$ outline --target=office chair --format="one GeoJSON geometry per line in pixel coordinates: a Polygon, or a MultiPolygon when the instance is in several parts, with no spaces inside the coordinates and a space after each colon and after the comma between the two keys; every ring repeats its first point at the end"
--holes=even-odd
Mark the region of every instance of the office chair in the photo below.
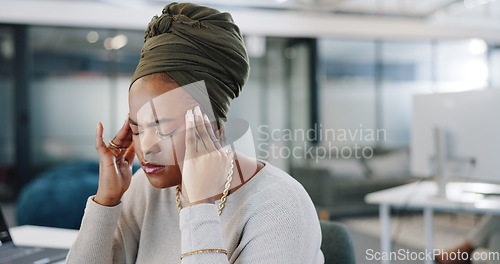
{"type": "Polygon", "coordinates": [[[325,264],[355,264],[355,258],[354,251],[350,235],[346,227],[340,223],[329,221],[320,221],[320,223],[322,234],[322,240],[321,249],[324,255],[325,260],[325,264]]]}

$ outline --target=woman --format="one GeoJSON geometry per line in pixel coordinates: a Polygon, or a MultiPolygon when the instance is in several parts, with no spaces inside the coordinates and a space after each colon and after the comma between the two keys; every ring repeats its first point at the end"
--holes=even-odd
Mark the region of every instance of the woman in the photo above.
{"type": "Polygon", "coordinates": [[[286,263],[324,263],[323,255],[320,249],[321,235],[317,214],[309,197],[301,185],[287,174],[268,163],[253,159],[230,149],[224,135],[224,123],[231,100],[238,96],[248,76],[249,65],[241,34],[229,14],[198,5],[172,3],[165,7],[161,16],[153,18],[146,31],[145,41],[140,60],[129,90],[129,114],[122,128],[107,147],[102,138],[103,128],[99,122],[97,129],[96,146],[100,161],[99,187],[96,195],[89,198],[78,236],[67,258],[67,263],[286,263]],[[132,177],[131,165],[136,154],[143,168],[132,177]]]}

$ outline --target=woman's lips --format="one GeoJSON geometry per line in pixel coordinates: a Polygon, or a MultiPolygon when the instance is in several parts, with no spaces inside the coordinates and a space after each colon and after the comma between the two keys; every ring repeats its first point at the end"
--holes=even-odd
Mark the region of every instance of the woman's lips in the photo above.
{"type": "Polygon", "coordinates": [[[141,164],[144,171],[148,174],[154,174],[159,172],[165,169],[165,166],[163,165],[156,164],[148,162],[142,162],[141,164]]]}

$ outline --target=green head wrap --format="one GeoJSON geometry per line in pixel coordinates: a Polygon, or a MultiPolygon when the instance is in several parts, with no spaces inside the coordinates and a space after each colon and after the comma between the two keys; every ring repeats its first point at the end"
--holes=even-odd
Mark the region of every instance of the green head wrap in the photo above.
{"type": "MultiPolygon", "coordinates": [[[[249,72],[249,62],[241,33],[229,13],[222,13],[214,9],[189,3],[171,3],[164,8],[161,16],[154,16],[145,33],[145,43],[141,52],[141,58],[132,79],[131,83],[144,76],[155,73],[166,72],[178,83],[183,86],[204,80],[212,108],[216,118],[226,118],[231,100],[237,97],[248,78],[249,72]]],[[[202,89],[187,89],[188,93],[199,102],[208,96],[202,89]]]]}

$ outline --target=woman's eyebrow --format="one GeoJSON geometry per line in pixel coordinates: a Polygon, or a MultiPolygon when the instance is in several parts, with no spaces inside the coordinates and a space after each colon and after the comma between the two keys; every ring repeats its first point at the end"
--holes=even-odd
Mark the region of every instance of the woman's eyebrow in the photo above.
{"type": "Polygon", "coordinates": [[[133,125],[138,126],[138,123],[133,120],[129,117],[129,123],[133,125]]]}
{"type": "MultiPolygon", "coordinates": [[[[150,127],[152,127],[162,123],[169,122],[175,120],[172,118],[162,118],[164,119],[157,120],[147,125],[150,127]]],[[[135,121],[130,118],[129,117],[129,122],[130,124],[135,126],[139,126],[139,124],[135,121]]]]}
{"type": "Polygon", "coordinates": [[[155,121],[148,124],[149,127],[152,127],[158,125],[162,123],[169,122],[175,120],[172,118],[162,118],[164,119],[156,120],[155,121]]]}

